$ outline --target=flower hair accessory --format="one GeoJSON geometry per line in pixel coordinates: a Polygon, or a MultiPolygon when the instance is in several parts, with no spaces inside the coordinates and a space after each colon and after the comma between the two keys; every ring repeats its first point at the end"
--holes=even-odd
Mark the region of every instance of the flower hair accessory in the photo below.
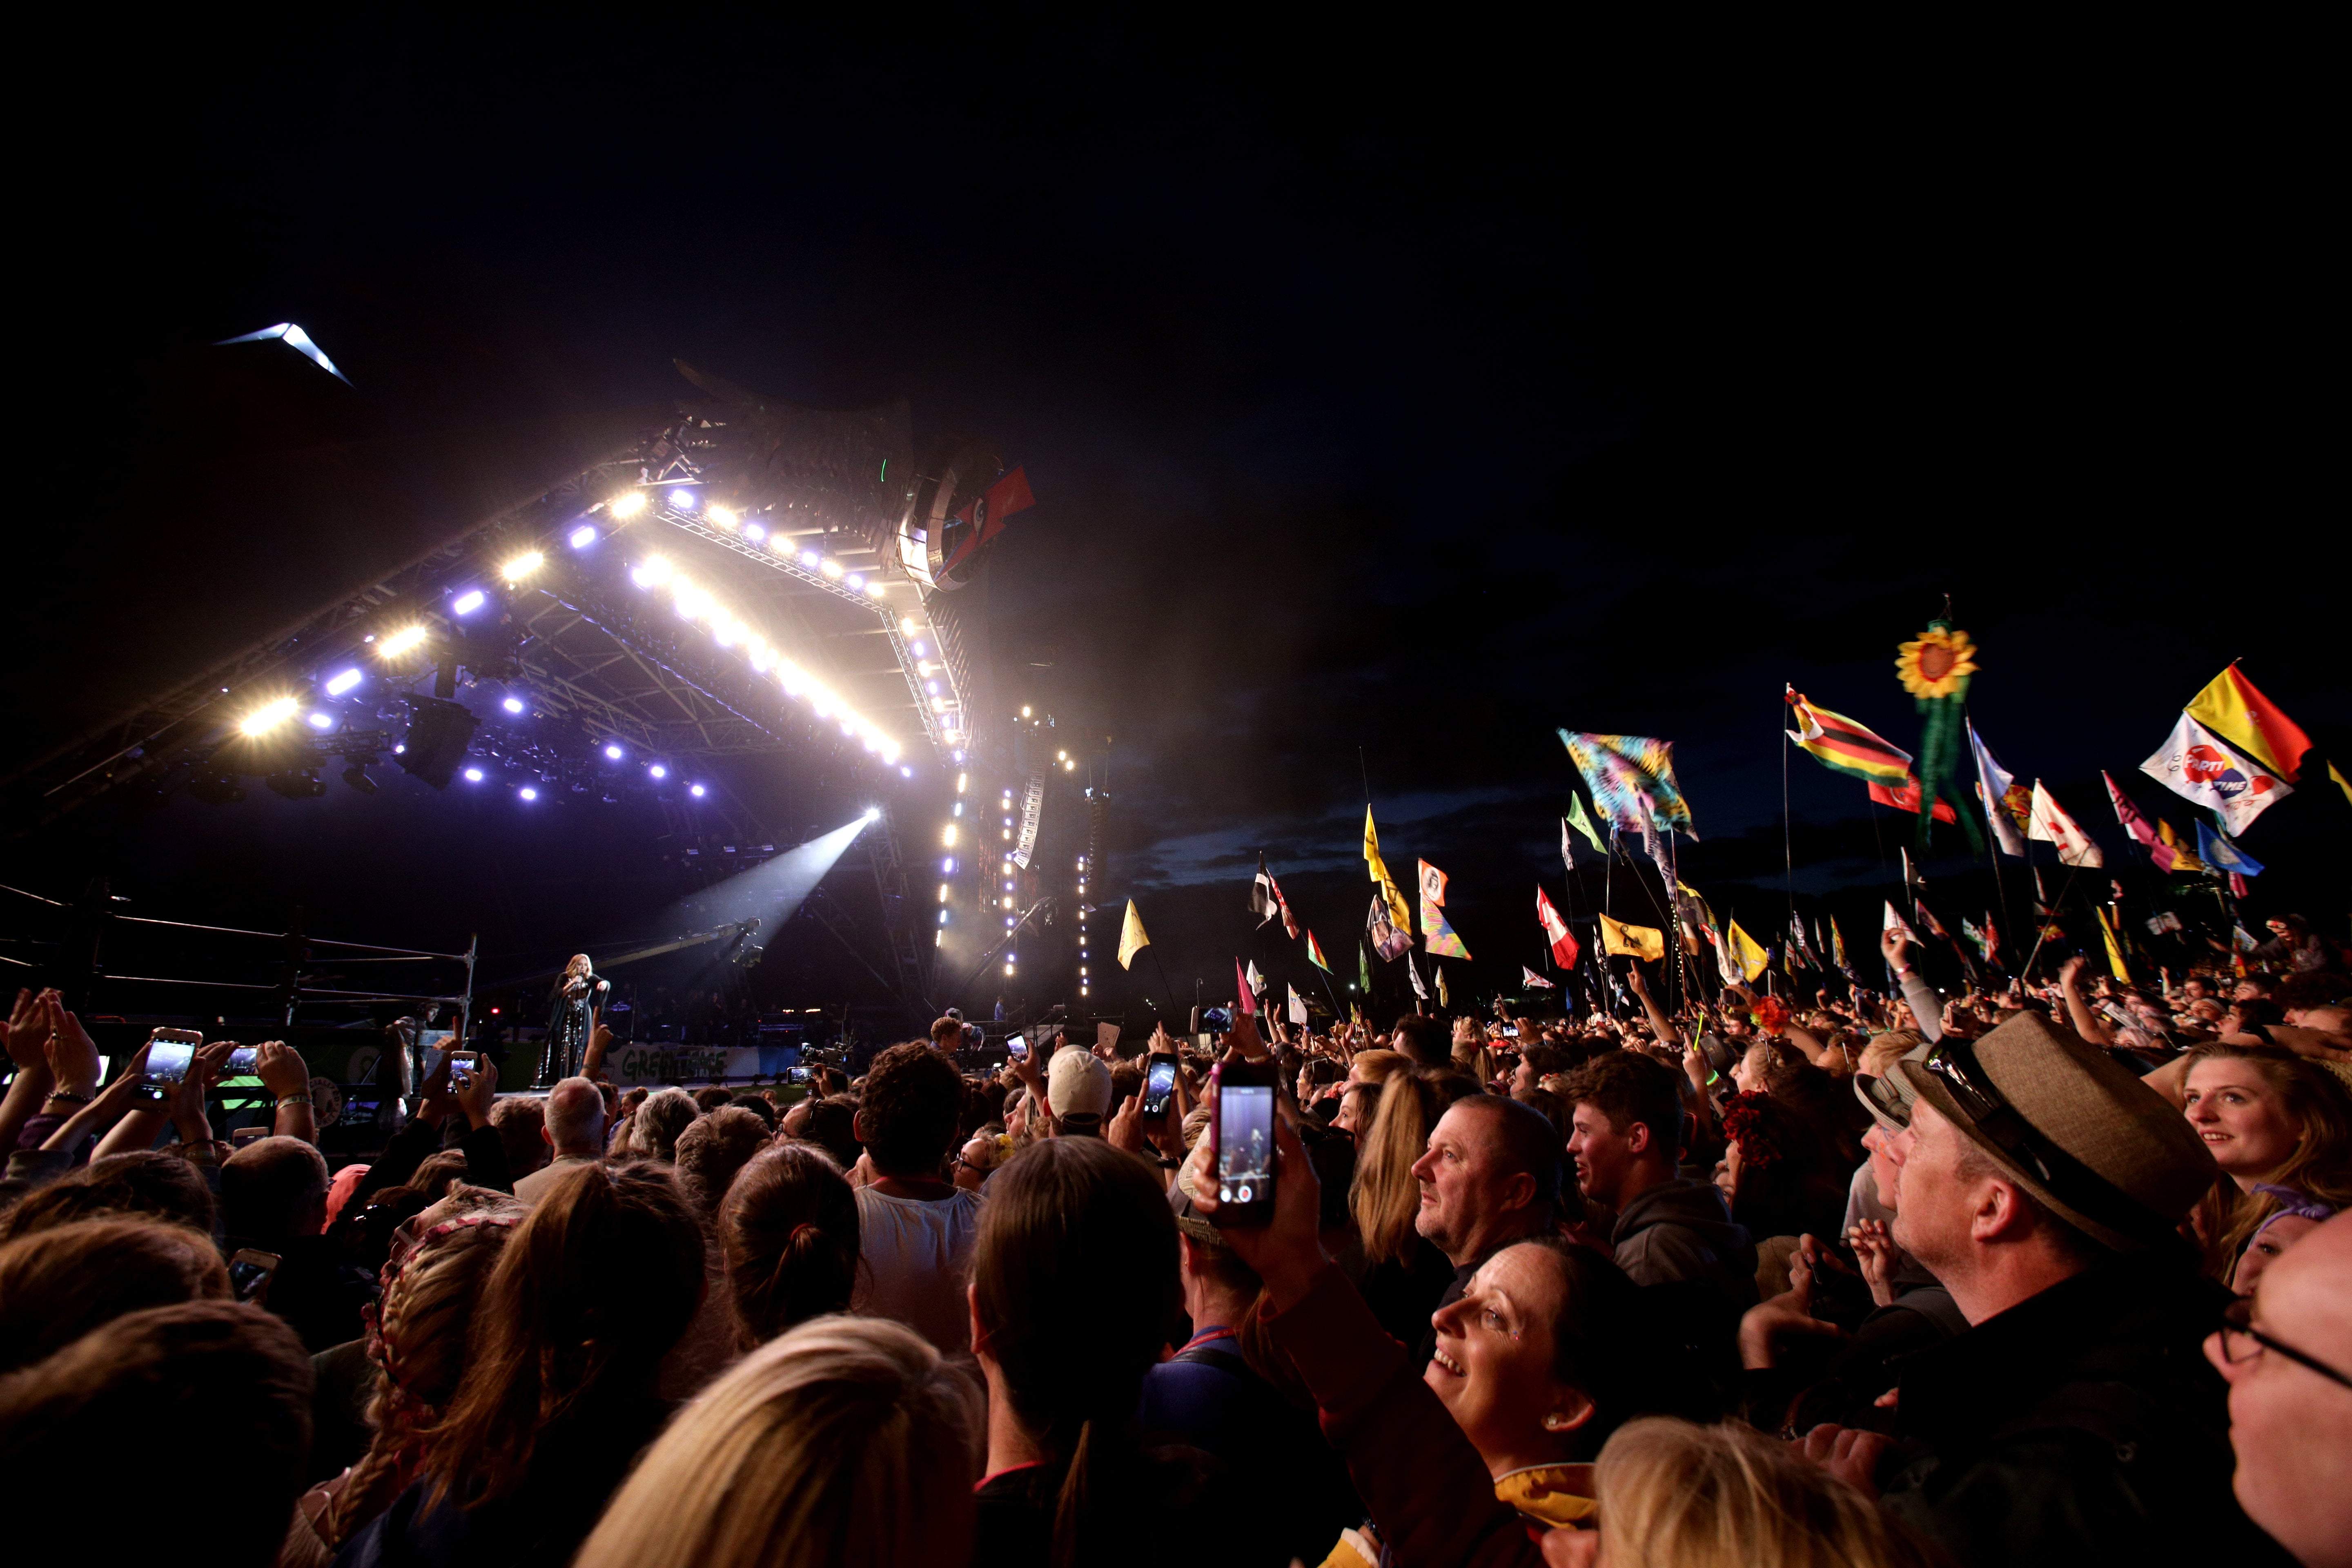
{"type": "Polygon", "coordinates": [[[1771,1133],[1767,1111],[1773,1104],[1770,1095],[1759,1092],[1734,1093],[1726,1105],[1723,1120],[1726,1141],[1738,1144],[1742,1166],[1761,1170],[1780,1162],[1782,1152],[1771,1133]]]}
{"type": "Polygon", "coordinates": [[[2252,1190],[2256,1193],[2271,1197],[2278,1206],[2263,1222],[2256,1234],[2280,1218],[2291,1216],[2323,1222],[2336,1215],[2336,1208],[2297,1189],[2279,1184],[2259,1183],[2252,1190]]]}
{"type": "Polygon", "coordinates": [[[1767,995],[1756,1000],[1749,1012],[1751,1020],[1757,1027],[1769,1033],[1776,1033],[1785,1026],[1790,1016],[1788,1006],[1780,997],[1767,995]]]}

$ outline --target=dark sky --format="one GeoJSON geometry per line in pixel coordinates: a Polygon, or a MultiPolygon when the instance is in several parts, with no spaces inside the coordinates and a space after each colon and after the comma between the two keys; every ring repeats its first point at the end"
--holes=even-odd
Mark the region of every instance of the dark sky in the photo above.
{"type": "MultiPolygon", "coordinates": [[[[1114,895],[1135,894],[1181,990],[1253,950],[1241,900],[1261,847],[1344,972],[1367,897],[1355,848],[1368,778],[1392,868],[1436,861],[1487,991],[1538,952],[1528,883],[1559,885],[1555,822],[1570,776],[1557,726],[1672,738],[1701,835],[1685,873],[1723,904],[1780,919],[1782,683],[1913,744],[1918,725],[1890,660],[1949,595],[1984,653],[1972,710],[2011,768],[2043,778],[2122,861],[2097,768],[2186,827],[2190,811],[2135,771],[2193,691],[2233,657],[2333,754],[2352,758],[2339,647],[2343,583],[2330,366],[2341,358],[2317,111],[2210,56],[2129,61],[2110,46],[1911,54],[1866,72],[1796,39],[1692,54],[1487,36],[1282,37],[1213,27],[1068,32],[908,21],[886,37],[692,22],[568,43],[378,33],[156,43],[37,169],[18,505],[50,508],[15,588],[28,753],[314,605],[409,541],[457,532],[612,416],[683,396],[672,356],[781,396],[832,407],[910,397],[919,429],[982,429],[1029,469],[1038,498],[991,568],[1001,679],[1109,745],[1114,895]],[[358,386],[229,360],[211,341],[285,319],[304,323],[358,386]]],[[[373,803],[335,796],[333,832],[258,792],[232,826],[184,800],[140,824],[73,824],[16,852],[53,881],[92,865],[252,908],[300,896],[389,928],[429,913],[537,942],[550,871],[624,856],[593,837],[519,847],[455,808],[381,805],[403,834],[448,835],[446,868],[360,898],[332,863],[373,803]]],[[[1902,826],[1863,816],[1859,787],[1797,756],[1790,777],[1799,890],[1866,921],[1902,826]]],[[[2352,811],[2319,773],[2250,834],[2273,868],[2256,910],[2294,901],[2339,924],[2352,811]]],[[[1954,858],[1955,901],[1983,896],[1954,858]]]]}

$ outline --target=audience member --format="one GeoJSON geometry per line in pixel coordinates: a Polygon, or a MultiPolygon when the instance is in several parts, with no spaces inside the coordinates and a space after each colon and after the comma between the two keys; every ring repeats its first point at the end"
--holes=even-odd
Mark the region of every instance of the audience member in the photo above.
{"type": "Polygon", "coordinates": [[[306,1346],[315,1352],[360,1336],[361,1312],[374,1292],[364,1272],[352,1267],[337,1246],[323,1236],[328,1173],[324,1159],[311,1143],[293,1137],[268,1136],[237,1151],[221,1166],[221,1212],[227,1252],[248,1247],[278,1258],[259,1303],[294,1326],[306,1346]]]}
{"type": "MultiPolygon", "coordinates": [[[[909,1042],[881,1051],[866,1076],[855,1126],[873,1178],[856,1192],[865,1269],[856,1299],[857,1311],[906,1322],[946,1354],[971,1349],[964,1294],[980,1226],[981,1197],[942,1178],[961,1099],[961,1079],[951,1061],[923,1042],[909,1042]]],[[[1071,1060],[1093,1061],[1082,1052],[1070,1052],[1071,1060]]]]}
{"type": "Polygon", "coordinates": [[[0,1246],[0,1373],[43,1360],[85,1333],[130,1312],[200,1299],[226,1299],[230,1293],[227,1274],[211,1237],[182,1226],[126,1215],[80,1220],[37,1230],[0,1246]]]}
{"type": "Polygon", "coordinates": [[[675,1159],[681,1190],[701,1215],[715,1217],[720,1204],[742,1166],[766,1145],[770,1135],[766,1125],[753,1112],[730,1105],[722,1105],[697,1120],[677,1138],[675,1159]]]}
{"type": "MultiPolygon", "coordinates": [[[[1427,1150],[1412,1169],[1421,1194],[1414,1227],[1454,1265],[1454,1277],[1438,1300],[1438,1310],[1460,1297],[1479,1267],[1503,1247],[1529,1237],[1551,1234],[1557,1226],[1564,1159],[1556,1131],[1538,1111],[1498,1096],[1478,1093],[1464,1096],[1444,1111],[1430,1133],[1427,1150]]],[[[1433,1324],[1419,1337],[1420,1357],[1424,1363],[1437,1338],[1433,1324]]]]}
{"type": "Polygon", "coordinates": [[[520,1094],[499,1098],[490,1113],[489,1125],[497,1131],[506,1160],[507,1174],[512,1182],[519,1182],[541,1169],[548,1158],[549,1141],[544,1137],[545,1126],[543,1102],[536,1098],[520,1094]]]}
{"type": "Polygon", "coordinates": [[[749,1350],[810,1319],[847,1310],[860,1268],[861,1237],[858,1197],[829,1155],[814,1145],[786,1142],[769,1147],[748,1162],[727,1192],[718,1226],[740,1345],[749,1350]]]}
{"type": "Polygon", "coordinates": [[[515,1181],[514,1195],[527,1205],[533,1205],[572,1166],[600,1161],[605,1145],[606,1105],[597,1085],[583,1078],[560,1079],[546,1095],[540,1135],[551,1151],[548,1163],[515,1181]]]}
{"type": "Polygon", "coordinates": [[[825,1316],[793,1329],[748,1356],[687,1408],[646,1453],[573,1562],[582,1568],[919,1568],[963,1562],[969,1552],[986,1422],[983,1400],[972,1381],[912,1331],[885,1321],[825,1316]]]}
{"type": "Polygon", "coordinates": [[[1676,1285],[1706,1293],[1716,1309],[1734,1315],[1757,1300],[1755,1248],[1748,1232],[1733,1221],[1720,1191],[1711,1184],[1678,1176],[1677,1163],[1685,1115],[1674,1070],[1637,1053],[1620,1051],[1591,1059],[1570,1073],[1564,1097],[1572,1101],[1570,1152],[1583,1198],[1614,1216],[1606,1241],[1617,1263],[1638,1284],[1655,1287],[1676,1285]]]}
{"type": "Polygon", "coordinates": [[[665,1163],[675,1161],[677,1140],[702,1112],[692,1097],[685,1089],[672,1086],[655,1090],[638,1109],[633,1120],[630,1152],[637,1156],[665,1163]]]}

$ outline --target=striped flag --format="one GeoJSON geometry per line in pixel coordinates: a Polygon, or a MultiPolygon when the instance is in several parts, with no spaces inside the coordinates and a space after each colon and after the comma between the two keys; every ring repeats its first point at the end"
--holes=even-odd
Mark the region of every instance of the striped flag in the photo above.
{"type": "Polygon", "coordinates": [[[1522,965],[1523,988],[1557,989],[1557,984],[1537,973],[1529,967],[1522,965]]]}
{"type": "Polygon", "coordinates": [[[1573,970],[1579,955],[1579,945],[1569,927],[1550,903],[1544,890],[1538,886],[1537,900],[1537,912],[1539,924],[1544,931],[1554,959],[1565,970],[1573,970]]]}
{"type": "Polygon", "coordinates": [[[1307,954],[1313,963],[1326,973],[1330,973],[1332,970],[1310,929],[1306,934],[1307,954]]]}
{"type": "Polygon", "coordinates": [[[1790,685],[1785,695],[1799,728],[1786,732],[1798,746],[1833,771],[1899,789],[1911,777],[1911,756],[1851,718],[1811,705],[1790,685]]]}

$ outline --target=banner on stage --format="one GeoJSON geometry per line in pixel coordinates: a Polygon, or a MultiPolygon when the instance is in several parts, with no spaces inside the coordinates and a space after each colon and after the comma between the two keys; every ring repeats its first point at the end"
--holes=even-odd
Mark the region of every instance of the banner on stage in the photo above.
{"type": "Polygon", "coordinates": [[[616,1047],[607,1058],[607,1074],[617,1086],[656,1088],[667,1083],[699,1083],[723,1080],[746,1081],[756,1077],[781,1079],[801,1058],[796,1047],[708,1047],[665,1044],[616,1047]]]}

